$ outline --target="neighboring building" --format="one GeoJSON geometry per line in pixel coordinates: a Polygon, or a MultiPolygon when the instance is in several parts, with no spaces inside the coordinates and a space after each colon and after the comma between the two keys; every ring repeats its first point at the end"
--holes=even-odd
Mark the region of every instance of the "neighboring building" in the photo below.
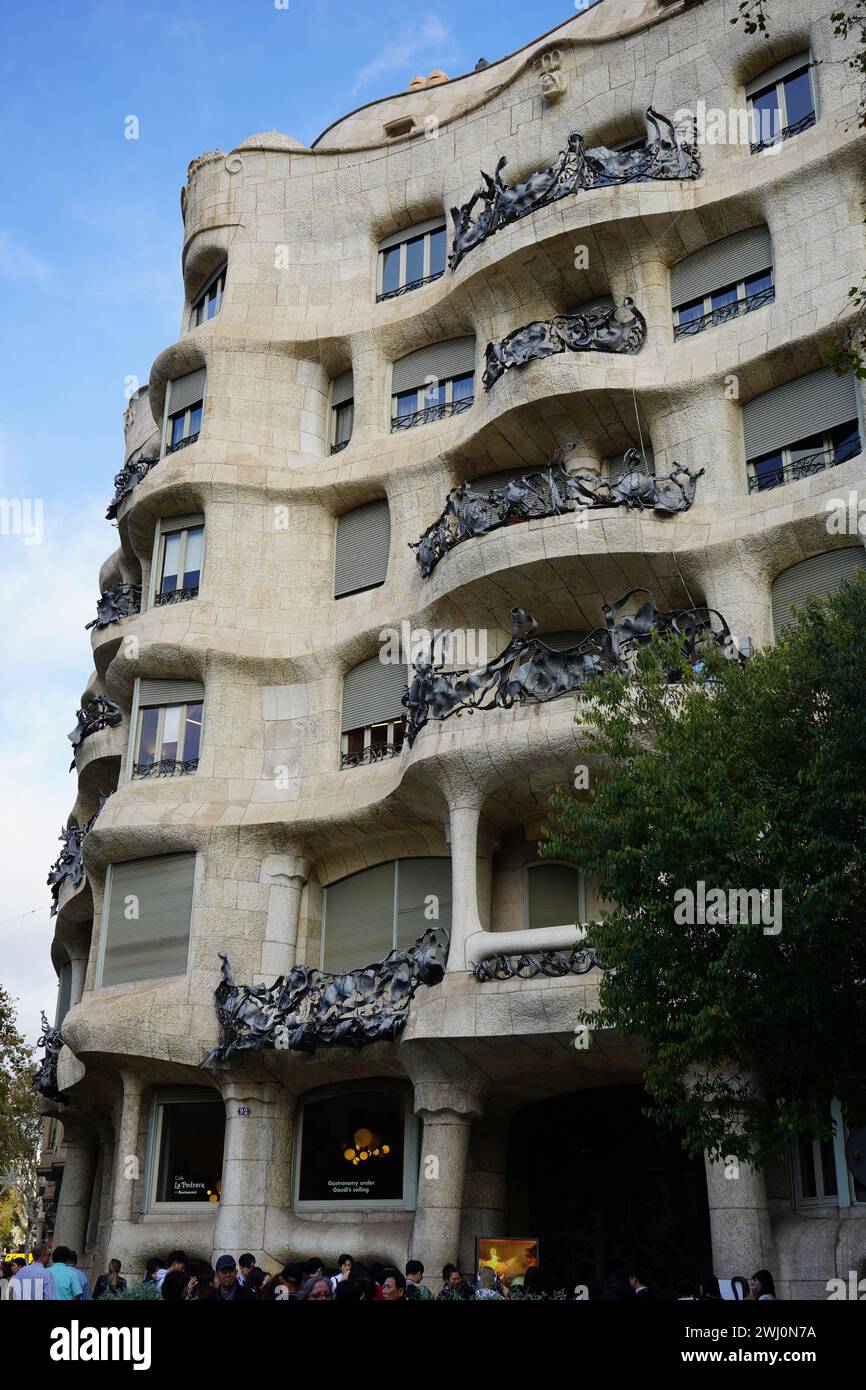
{"type": "MultiPolygon", "coordinates": [[[[451,628],[492,657],[506,645],[512,606],[528,610],[560,651],[602,623],[601,604],[644,585],[662,609],[704,605],[723,612],[734,634],[765,645],[804,592],[824,592],[864,559],[861,539],[827,534],[825,501],[864,484],[861,386],[824,369],[821,354],[866,257],[857,85],[823,3],[780,4],[770,44],[732,27],[722,2],[604,1],[507,58],[451,82],[441,74],[338,120],[309,149],[274,131],[192,161],[183,195],[185,304],[179,341],[165,349],[127,411],[127,452],[115,502],[119,543],[99,575],[107,612],[93,629],[94,673],[83,698],[71,842],[83,847],[83,874],[59,882],[54,959],[68,994],[58,1015],[66,1045],[57,1061],[66,1159],[55,1232],[97,1273],[113,1255],[129,1270],[177,1245],[198,1256],[251,1250],[271,1268],[292,1256],[422,1259],[433,1277],[448,1259],[470,1266],[477,1235],[537,1237],[544,1261],[585,1280],[633,1257],[667,1289],[705,1258],[721,1277],[772,1268],[783,1295],[823,1297],[827,1278],[856,1268],[866,1242],[866,1197],[846,1172],[843,1145],[800,1145],[788,1167],[729,1180],[642,1120],[641,1062],[633,1040],[603,1034],[575,1048],[576,1012],[596,991],[599,973],[513,976],[514,957],[541,946],[567,955],[597,910],[595,889],[574,867],[538,863],[548,793],[587,760],[576,695],[429,722],[409,746],[403,667],[378,661],[385,628],[451,628]],[[214,996],[224,950],[237,984],[268,986],[297,966],[341,973],[407,949],[431,927],[451,928],[445,979],[417,990],[398,1040],[300,1050],[282,1043],[202,1068],[219,1035],[214,996]],[[700,145],[701,176],[598,184],[513,219],[448,265],[458,208],[505,154],[511,183],[555,162],[573,132],[638,162],[654,140],[645,112],[761,111],[760,139],[700,145]],[[544,463],[574,438],[570,467],[604,479],[632,447],[659,481],[677,464],[702,473],[691,509],[558,514],[468,537],[424,578],[411,549],[465,479],[476,497],[544,463]],[[609,301],[631,300],[646,324],[640,353],[561,350],[509,371],[510,333],[609,301]],[[487,343],[502,348],[500,379],[482,388],[487,343]]],[[[252,1026],[270,1026],[252,1001],[252,1026]]]]}

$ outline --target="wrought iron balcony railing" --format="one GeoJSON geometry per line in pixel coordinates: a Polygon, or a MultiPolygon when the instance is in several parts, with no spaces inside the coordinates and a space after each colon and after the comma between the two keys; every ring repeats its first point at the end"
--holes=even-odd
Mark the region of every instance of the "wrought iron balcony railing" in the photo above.
{"type": "Polygon", "coordinates": [[[383,302],[398,297],[439,279],[444,275],[444,269],[427,276],[417,279],[400,286],[395,289],[377,294],[375,302],[383,302]]]}
{"type": "Polygon", "coordinates": [[[97,600],[97,617],[87,624],[85,630],[93,628],[101,629],[122,619],[140,613],[142,588],[139,584],[118,583],[109,587],[97,600]]]}
{"type": "Polygon", "coordinates": [[[195,599],[199,594],[199,586],[195,585],[156,595],[154,602],[155,607],[165,606],[195,599]]]}
{"type": "Polygon", "coordinates": [[[201,432],[197,431],[166,447],[165,452],[165,456],[172,454],[196,442],[201,432]]]}
{"type": "Polygon", "coordinates": [[[59,1030],[50,1025],[43,1010],[42,1015],[42,1032],[36,1045],[45,1048],[44,1055],[33,1077],[33,1087],[45,1099],[67,1103],[66,1099],[59,1093],[57,1082],[57,1069],[59,1053],[64,1045],[64,1040],[59,1030]]]}
{"type": "Polygon", "coordinates": [[[198,757],[186,760],[165,758],[149,762],[135,763],[133,767],[133,775],[137,778],[180,775],[194,773],[199,765],[198,757]]]}
{"type": "Polygon", "coordinates": [[[750,150],[752,154],[758,153],[792,137],[814,126],[816,122],[816,113],[813,111],[808,113],[797,122],[784,128],[766,139],[750,145],[750,150]]]}
{"type": "Polygon", "coordinates": [[[529,979],[539,975],[557,978],[569,974],[586,974],[594,968],[604,969],[592,946],[582,945],[567,951],[555,950],[543,950],[516,954],[495,956],[475,963],[473,969],[475,976],[480,982],[501,981],[513,978],[529,979]]]}
{"type": "Polygon", "coordinates": [[[748,481],[748,489],[750,493],[761,492],[772,489],[813,476],[841,464],[858,455],[861,451],[861,443],[859,439],[839,448],[829,448],[792,462],[777,465],[763,473],[756,473],[752,465],[748,481]]]}
{"type": "Polygon", "coordinates": [[[370,746],[357,753],[351,752],[341,752],[340,769],[351,768],[377,763],[399,755],[403,745],[395,743],[387,743],[375,747],[370,746]]]}
{"type": "Polygon", "coordinates": [[[731,320],[773,302],[775,298],[775,287],[771,286],[744,298],[715,308],[703,316],[678,324],[674,325],[674,340],[698,334],[708,328],[731,320]]]}
{"type": "Polygon", "coordinates": [[[121,503],[147,475],[152,468],[159,462],[159,456],[140,454],[129,461],[119,473],[114,476],[115,494],[107,509],[106,519],[115,520],[121,503]]]}
{"type": "Polygon", "coordinates": [[[603,305],[587,311],[560,315],[546,321],[535,321],[514,330],[502,339],[488,343],[485,356],[485,368],[482,379],[485,391],[489,391],[493,385],[506,371],[534,360],[565,352],[637,353],[646,339],[646,320],[629,296],[620,304],[603,305]]]}
{"type": "Polygon", "coordinates": [[[59,838],[63,846],[59,856],[50,869],[47,882],[51,890],[52,898],[51,917],[57,914],[60,892],[64,882],[69,879],[73,887],[78,887],[83,880],[83,847],[85,838],[92,828],[108,797],[105,793],[100,793],[97,809],[83,827],[67,826],[61,830],[59,838]]]}
{"type": "Polygon", "coordinates": [[[433,405],[409,415],[399,416],[392,419],[392,432],[409,429],[419,425],[441,420],[461,413],[470,408],[474,401],[474,395],[447,403],[433,405]]]}
{"type": "MultiPolygon", "coordinates": [[[[107,727],[117,726],[122,720],[122,712],[120,706],[103,695],[95,695],[81,708],[77,711],[77,726],[68,736],[74,750],[78,748],[86,737],[107,727]]],[[[73,756],[69,771],[75,767],[75,760],[73,756]]]]}
{"type": "Polygon", "coordinates": [[[348,446],[351,440],[345,440],[330,446],[330,454],[333,455],[345,450],[348,446]]]}

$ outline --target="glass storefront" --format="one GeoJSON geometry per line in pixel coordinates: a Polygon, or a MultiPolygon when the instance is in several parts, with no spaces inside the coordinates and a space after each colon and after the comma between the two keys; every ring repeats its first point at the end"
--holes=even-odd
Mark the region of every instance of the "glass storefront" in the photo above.
{"type": "Polygon", "coordinates": [[[403,1206],[410,1196],[405,1185],[407,1119],[411,1121],[408,1092],[402,1089],[355,1088],[309,1099],[303,1102],[300,1155],[296,1180],[297,1201],[301,1203],[328,1203],[379,1202],[403,1206]]]}

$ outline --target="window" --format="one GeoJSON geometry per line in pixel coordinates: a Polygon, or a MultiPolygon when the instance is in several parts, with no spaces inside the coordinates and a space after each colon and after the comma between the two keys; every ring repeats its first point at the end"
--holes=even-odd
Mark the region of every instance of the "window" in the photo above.
{"type": "Polygon", "coordinates": [[[410,354],[394,363],[392,373],[391,429],[395,431],[446,418],[468,409],[474,401],[475,359],[475,337],[468,337],[444,341],[410,354]]]}
{"type": "Polygon", "coordinates": [[[855,578],[858,569],[866,571],[866,552],[862,545],[854,545],[822,553],[799,562],[780,573],[772,583],[771,592],[774,634],[777,638],[793,620],[792,607],[801,607],[809,597],[825,597],[837,590],[844,581],[855,578]]]}
{"type": "Polygon", "coordinates": [[[814,97],[812,88],[809,53],[802,53],[779,64],[749,84],[746,89],[752,124],[751,153],[757,153],[814,125],[816,118],[814,97]]]}
{"type": "Polygon", "coordinates": [[[862,451],[857,394],[853,375],[838,377],[829,366],[769,391],[745,404],[742,411],[749,492],[763,491],[806,478],[851,459],[862,451]]]}
{"type": "MultiPolygon", "coordinates": [[[[585,917],[583,877],[579,869],[573,865],[554,861],[527,866],[525,873],[525,923],[527,928],[541,928],[582,923],[585,917]]],[[[551,646],[556,634],[540,638],[551,646]]],[[[565,634],[579,639],[583,634],[565,634]]]]}
{"type": "Polygon", "coordinates": [[[190,317],[190,329],[197,327],[202,323],[214,317],[219,311],[222,305],[226,281],[227,263],[224,263],[207,282],[192,307],[190,317]]]}
{"type": "Polygon", "coordinates": [[[187,970],[196,855],[180,854],[112,864],[108,871],[97,970],[97,987],[186,974],[187,970]]]}
{"type": "Polygon", "coordinates": [[[692,335],[773,302],[775,295],[770,237],[766,227],[759,226],[717,241],[681,261],[671,268],[671,294],[675,340],[692,335]]]}
{"type": "Polygon", "coordinates": [[[360,872],[329,885],[324,891],[321,956],[321,970],[336,974],[383,960],[392,949],[410,947],[429,929],[437,927],[451,928],[451,860],[443,857],[425,857],[391,861],[360,872]]]}
{"type": "Polygon", "coordinates": [[[201,428],[206,381],[206,370],[202,368],[170,382],[166,394],[165,419],[163,434],[163,454],[169,454],[194,442],[198,437],[201,428]]]}
{"type": "Polygon", "coordinates": [[[333,380],[331,390],[331,432],[330,453],[334,454],[346,448],[351,438],[354,420],[354,402],[353,373],[350,369],[333,380]]]}
{"type": "Polygon", "coordinates": [[[348,671],[344,677],[341,731],[341,769],[379,761],[398,754],[403,746],[406,710],[401,701],[408,688],[407,667],[400,662],[396,663],[380,660],[378,654],[348,671]]]}
{"type": "Polygon", "coordinates": [[[195,515],[161,520],[157,534],[155,555],[152,605],[159,606],[195,599],[199,594],[203,556],[204,534],[204,516],[195,515]]]}
{"type": "Polygon", "coordinates": [[[607,144],[606,149],[620,153],[624,153],[636,151],[643,151],[647,148],[648,140],[646,132],[632,136],[607,144]]]}
{"type": "Polygon", "coordinates": [[[834,1207],[849,1207],[854,1203],[866,1202],[866,1186],[860,1181],[858,1173],[862,1171],[862,1162],[852,1164],[859,1172],[849,1169],[853,1149],[863,1154],[857,1139],[865,1133],[864,1127],[856,1124],[846,1127],[840,1101],[833,1099],[830,1110],[835,1132],[831,1138],[824,1140],[799,1137],[792,1141],[791,1154],[793,1177],[794,1202],[797,1207],[829,1206],[834,1207]]]}
{"type": "Polygon", "coordinates": [[[212,1206],[220,1200],[225,1130],[225,1106],[218,1093],[207,1087],[171,1087],[157,1089],[150,1117],[147,1180],[147,1208],[175,1208],[184,1210],[212,1206]]]}
{"type": "Polygon", "coordinates": [[[60,968],[58,984],[58,993],[55,1022],[55,1026],[58,1030],[62,1030],[63,1022],[71,1006],[72,970],[72,962],[66,961],[60,968]]]}
{"type": "Polygon", "coordinates": [[[191,773],[197,770],[200,752],[204,687],[200,683],[151,680],[141,680],[138,687],[133,776],[137,778],[191,773]]]}
{"type": "Polygon", "coordinates": [[[309,1095],[301,1101],[293,1175],[294,1205],[300,1209],[339,1205],[376,1209],[414,1209],[417,1171],[418,1124],[408,1087],[385,1079],[309,1095]]]}
{"type": "Polygon", "coordinates": [[[420,287],[437,279],[445,272],[447,251],[445,219],[439,217],[427,221],[385,239],[379,246],[377,292],[377,301],[387,300],[420,287]]]}
{"type": "Polygon", "coordinates": [[[334,578],[334,598],[340,598],[378,586],[386,581],[390,543],[390,516],[387,500],[381,499],[355,509],[336,519],[334,578]]]}

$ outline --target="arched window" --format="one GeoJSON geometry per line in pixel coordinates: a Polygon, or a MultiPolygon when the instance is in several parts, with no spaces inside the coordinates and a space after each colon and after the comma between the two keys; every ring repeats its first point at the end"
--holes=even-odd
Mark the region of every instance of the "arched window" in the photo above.
{"type": "Polygon", "coordinates": [[[446,418],[470,408],[474,399],[476,341],[473,335],[436,343],[412,353],[394,362],[392,371],[391,431],[399,431],[446,418]]]}
{"type": "Polygon", "coordinates": [[[446,219],[440,215],[393,234],[379,242],[377,273],[377,301],[387,300],[418,288],[443,276],[446,264],[446,219]]]}
{"type": "Polygon", "coordinates": [[[430,928],[451,927],[451,860],[445,857],[420,857],[392,861],[364,870],[328,885],[324,892],[321,953],[321,968],[331,974],[362,967],[382,960],[392,949],[409,947],[430,928]]]}
{"type": "Polygon", "coordinates": [[[716,241],[682,260],[671,268],[670,283],[675,339],[695,334],[768,304],[775,298],[771,241],[767,226],[757,226],[716,241]]]}
{"type": "Polygon", "coordinates": [[[829,366],[788,382],[749,401],[742,407],[742,417],[749,492],[767,490],[814,475],[854,457],[862,451],[857,392],[853,372],[839,378],[829,366]]]}
{"type": "Polygon", "coordinates": [[[861,544],[825,552],[797,563],[784,571],[773,581],[771,591],[774,635],[778,637],[786,627],[794,621],[792,610],[794,606],[801,607],[808,597],[825,597],[839,588],[843,581],[854,577],[858,569],[866,571],[866,551],[861,544]]]}

